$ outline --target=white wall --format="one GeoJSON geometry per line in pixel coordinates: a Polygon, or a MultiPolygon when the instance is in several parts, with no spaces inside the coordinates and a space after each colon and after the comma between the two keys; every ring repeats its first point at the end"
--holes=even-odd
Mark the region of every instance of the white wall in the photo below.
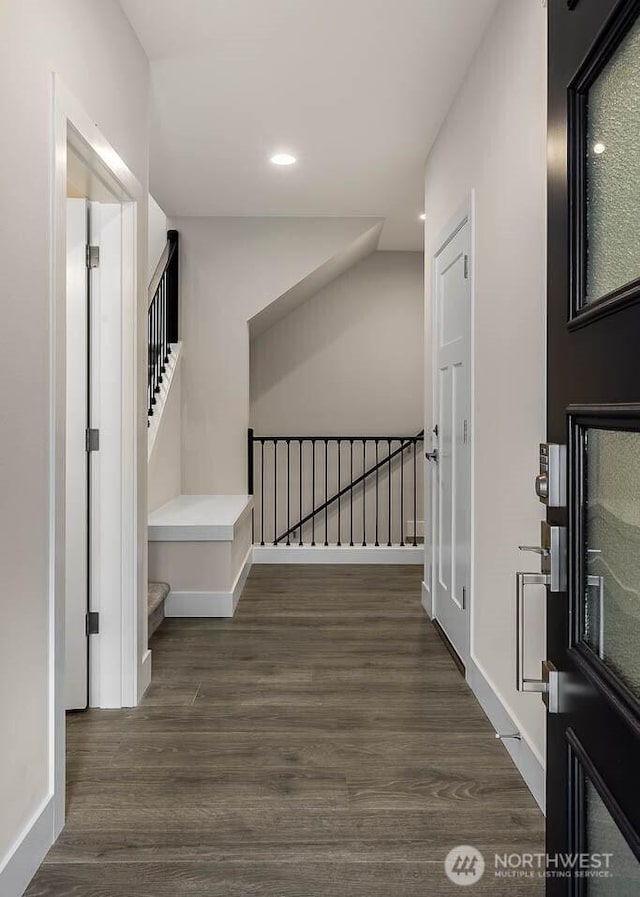
{"type": "Polygon", "coordinates": [[[408,434],[421,430],[423,413],[423,253],[409,252],[375,252],[251,341],[251,424],[259,434],[341,435],[408,434]]]}
{"type": "Polygon", "coordinates": [[[249,320],[323,265],[344,251],[378,223],[378,219],[248,218],[177,218],[170,222],[180,233],[181,270],[180,339],[184,342],[182,434],[182,487],[184,494],[242,494],[247,490],[246,444],[249,421],[249,320]]]}
{"type": "MultiPolygon", "coordinates": [[[[50,644],[49,593],[49,453],[50,353],[49,310],[50,286],[51,75],[55,70],[145,187],[148,179],[148,63],[116,0],[4,0],[0,9],[0,114],[11,135],[0,142],[0,192],[2,203],[0,279],[3,299],[1,378],[12,388],[3,390],[1,417],[3,422],[0,530],[0,563],[3,573],[3,598],[0,604],[0,707],[2,735],[0,749],[0,869],[23,832],[51,792],[49,731],[50,697],[48,676],[50,644]]],[[[146,208],[141,211],[141,226],[146,226],[146,208]]]]}
{"type": "MultiPolygon", "coordinates": [[[[475,290],[475,336],[474,473],[475,547],[473,576],[472,658],[541,761],[544,755],[544,712],[539,695],[519,695],[515,689],[515,620],[514,573],[520,569],[536,570],[536,558],[518,553],[517,544],[537,544],[543,509],[534,496],[533,482],[536,471],[538,444],[545,436],[545,403],[546,57],[546,12],[539,0],[503,0],[429,156],[426,171],[426,230],[427,266],[434,241],[473,189],[476,196],[474,280],[475,290]]],[[[544,652],[544,595],[530,595],[535,608],[527,619],[529,675],[537,675],[544,652]]],[[[427,427],[431,427],[430,382],[427,391],[427,427]]],[[[427,332],[430,306],[430,276],[427,272],[427,332]]]]}
{"type": "MultiPolygon", "coordinates": [[[[251,425],[258,435],[414,435],[422,429],[424,373],[423,324],[423,253],[377,251],[364,259],[251,341],[251,425]]],[[[399,543],[409,521],[413,522],[413,454],[406,451],[404,478],[404,531],[400,527],[400,482],[399,458],[393,466],[393,540],[399,543]]],[[[285,488],[291,479],[292,495],[298,491],[297,448],[294,444],[290,477],[286,471],[286,451],[280,450],[277,481],[282,493],[278,500],[279,531],[286,528],[285,488]]],[[[273,451],[267,446],[264,472],[265,538],[272,538],[273,504],[273,451]]],[[[382,498],[379,508],[379,525],[386,541],[388,529],[387,469],[380,472],[382,498]]],[[[338,490],[336,444],[329,446],[329,493],[338,490]]],[[[361,490],[357,489],[354,498],[354,540],[361,541],[361,490]]],[[[304,509],[312,494],[311,457],[304,458],[304,509]]],[[[372,536],[374,529],[373,479],[368,482],[367,531],[372,536]]],[[[340,487],[348,484],[350,471],[349,446],[343,445],[340,487]]],[[[337,505],[332,505],[328,517],[328,542],[337,540],[337,505]]],[[[420,461],[417,482],[418,498],[417,519],[422,520],[422,465],[420,461]]],[[[349,501],[342,504],[342,534],[349,532],[349,501]]],[[[355,448],[354,477],[362,472],[361,444],[355,448]]],[[[317,482],[323,480],[322,446],[317,447],[317,482]]],[[[261,521],[261,490],[256,487],[256,520],[261,521]]],[[[316,537],[325,540],[322,514],[317,520],[316,537]]],[[[261,472],[260,448],[256,446],[256,471],[261,472]]],[[[387,443],[381,443],[380,457],[387,453],[387,443]]]]}

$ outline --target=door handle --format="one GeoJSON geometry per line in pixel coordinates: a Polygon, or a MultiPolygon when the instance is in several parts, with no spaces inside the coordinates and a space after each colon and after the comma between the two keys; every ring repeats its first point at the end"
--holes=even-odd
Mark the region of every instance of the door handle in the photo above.
{"type": "Polygon", "coordinates": [[[439,459],[439,454],[438,449],[435,449],[431,452],[425,452],[425,458],[430,461],[437,463],[439,459]]]}
{"type": "Polygon", "coordinates": [[[549,683],[543,679],[525,679],[524,670],[525,625],[524,608],[526,586],[541,585],[548,586],[551,582],[550,574],[518,572],[516,576],[516,687],[519,692],[547,692],[549,683]]]}
{"type": "Polygon", "coordinates": [[[538,554],[543,557],[549,556],[550,552],[548,548],[537,546],[532,546],[520,545],[518,547],[520,551],[526,552],[530,552],[538,554]]]}

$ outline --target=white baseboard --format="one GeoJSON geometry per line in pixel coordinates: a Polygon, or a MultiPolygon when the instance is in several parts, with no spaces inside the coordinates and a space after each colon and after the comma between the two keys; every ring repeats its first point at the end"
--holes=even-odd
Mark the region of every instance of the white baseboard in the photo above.
{"type": "Polygon", "coordinates": [[[234,610],[233,593],[221,591],[196,591],[192,592],[171,590],[165,602],[165,618],[195,617],[215,617],[228,618],[233,616],[234,610]]]}
{"type": "Polygon", "coordinates": [[[404,564],[419,565],[424,563],[424,546],[415,547],[411,546],[400,547],[396,546],[327,546],[268,546],[253,546],[253,563],[258,564],[386,564],[395,565],[404,564]]]}
{"type": "Polygon", "coordinates": [[[8,856],[0,863],[0,894],[4,897],[21,897],[44,859],[54,840],[54,801],[51,796],[36,812],[23,832],[9,852],[8,856]]]}
{"type": "MultiPolygon", "coordinates": [[[[519,727],[474,661],[470,660],[467,667],[467,681],[483,709],[497,733],[508,734],[517,732],[519,727]]],[[[503,743],[543,813],[545,812],[545,768],[523,734],[521,739],[505,739],[503,743]]]]}
{"type": "Polygon", "coordinates": [[[253,547],[250,547],[236,579],[233,588],[229,591],[171,591],[165,602],[165,617],[214,617],[229,618],[233,616],[251,568],[252,563],[253,547]]]}
{"type": "Polygon", "coordinates": [[[236,579],[232,592],[233,607],[234,613],[237,606],[246,582],[250,572],[253,561],[253,546],[250,546],[248,550],[239,573],[236,579]]]}
{"type": "Polygon", "coordinates": [[[152,675],[152,654],[150,650],[147,650],[142,661],[138,685],[138,693],[137,698],[139,703],[151,683],[152,675]]]}
{"type": "Polygon", "coordinates": [[[423,608],[430,619],[433,619],[433,607],[432,596],[430,592],[427,588],[426,584],[423,580],[422,584],[421,603],[423,608]]]}

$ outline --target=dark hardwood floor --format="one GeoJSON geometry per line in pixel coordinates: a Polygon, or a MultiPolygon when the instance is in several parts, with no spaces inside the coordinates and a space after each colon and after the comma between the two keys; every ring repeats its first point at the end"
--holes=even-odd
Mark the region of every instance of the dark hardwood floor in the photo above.
{"type": "Polygon", "coordinates": [[[68,717],[68,824],[26,893],[31,897],[361,897],[453,897],[462,891],[444,876],[443,858],[455,844],[472,844],[484,852],[488,871],[468,892],[482,897],[542,897],[542,880],[506,880],[493,877],[494,852],[543,850],[543,817],[419,604],[421,569],[413,567],[254,566],[234,620],[166,620],[152,640],[154,681],[140,708],[124,711],[93,711],[68,717]]]}

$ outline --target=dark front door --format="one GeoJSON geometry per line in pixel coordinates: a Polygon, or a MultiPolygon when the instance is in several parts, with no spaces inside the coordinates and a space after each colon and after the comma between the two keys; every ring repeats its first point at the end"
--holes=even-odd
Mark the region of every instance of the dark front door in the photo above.
{"type": "Polygon", "coordinates": [[[568,582],[565,593],[548,591],[548,658],[559,671],[559,705],[548,714],[547,818],[549,865],[547,895],[639,897],[640,885],[640,0],[549,0],[548,351],[548,441],[566,446],[567,507],[548,508],[549,523],[567,527],[568,582]]]}

